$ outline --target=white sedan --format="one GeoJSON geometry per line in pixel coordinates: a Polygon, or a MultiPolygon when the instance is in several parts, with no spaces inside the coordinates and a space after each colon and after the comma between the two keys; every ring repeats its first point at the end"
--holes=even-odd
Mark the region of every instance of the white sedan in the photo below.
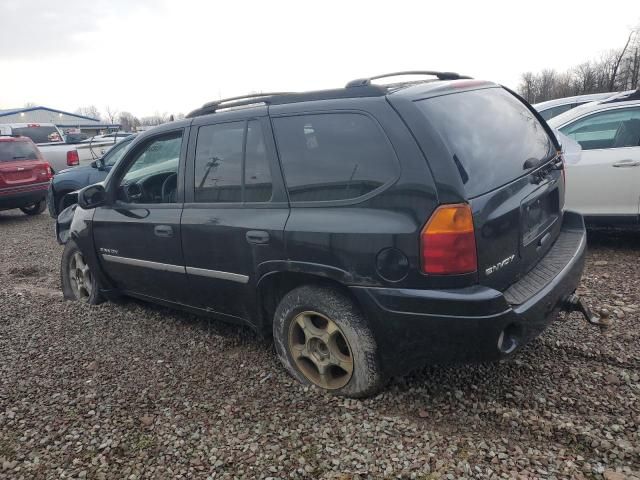
{"type": "Polygon", "coordinates": [[[580,144],[582,151],[580,160],[574,164],[568,163],[566,173],[567,190],[566,195],[566,207],[584,214],[587,223],[620,224],[638,224],[640,216],[640,90],[617,95],[602,101],[593,102],[577,107],[549,120],[549,125],[580,144]]]}

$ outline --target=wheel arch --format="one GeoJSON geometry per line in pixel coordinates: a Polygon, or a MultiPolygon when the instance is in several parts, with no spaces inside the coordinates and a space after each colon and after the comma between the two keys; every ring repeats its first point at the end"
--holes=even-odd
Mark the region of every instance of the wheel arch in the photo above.
{"type": "Polygon", "coordinates": [[[359,310],[363,311],[360,303],[347,286],[346,279],[351,277],[348,273],[333,267],[323,267],[317,264],[312,271],[302,271],[298,268],[286,268],[273,270],[263,274],[257,284],[257,297],[260,322],[260,327],[265,334],[270,334],[275,311],[281,299],[289,292],[298,287],[305,285],[312,285],[329,287],[338,291],[350,299],[359,310]]]}

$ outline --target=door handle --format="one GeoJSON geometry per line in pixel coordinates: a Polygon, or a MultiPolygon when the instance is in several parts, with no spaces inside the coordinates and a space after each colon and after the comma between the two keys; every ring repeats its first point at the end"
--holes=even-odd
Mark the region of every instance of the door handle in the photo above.
{"type": "Polygon", "coordinates": [[[626,159],[617,162],[613,164],[613,167],[619,167],[617,168],[624,167],[633,167],[640,166],[640,161],[635,161],[630,159],[626,159]]]}
{"type": "Polygon", "coordinates": [[[173,237],[173,229],[171,226],[167,225],[158,225],[154,227],[154,234],[159,237],[173,237]]]}
{"type": "Polygon", "coordinates": [[[248,243],[257,244],[267,244],[270,239],[269,233],[265,231],[250,230],[246,234],[246,239],[248,243]]]}

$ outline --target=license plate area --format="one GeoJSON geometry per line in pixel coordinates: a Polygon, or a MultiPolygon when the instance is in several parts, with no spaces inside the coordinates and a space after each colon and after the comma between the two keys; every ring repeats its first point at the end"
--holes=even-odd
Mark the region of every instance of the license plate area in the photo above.
{"type": "Polygon", "coordinates": [[[25,181],[29,181],[33,180],[33,173],[31,168],[26,168],[22,169],[18,169],[6,171],[0,173],[4,179],[7,184],[21,183],[25,181]]]}
{"type": "Polygon", "coordinates": [[[531,246],[534,242],[539,242],[558,220],[560,216],[560,195],[556,183],[552,186],[543,187],[522,202],[521,207],[522,231],[522,246],[526,249],[531,246]]]}

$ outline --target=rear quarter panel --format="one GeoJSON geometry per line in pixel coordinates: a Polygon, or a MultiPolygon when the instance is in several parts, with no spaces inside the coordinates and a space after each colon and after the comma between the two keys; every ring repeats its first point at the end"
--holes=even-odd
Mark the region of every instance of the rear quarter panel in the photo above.
{"type": "Polygon", "coordinates": [[[339,204],[328,202],[307,203],[302,207],[291,204],[291,212],[285,228],[285,246],[287,257],[291,263],[306,264],[305,270],[332,277],[349,285],[408,285],[426,281],[419,271],[419,233],[426,220],[437,205],[435,186],[423,155],[403,122],[384,97],[315,102],[271,106],[269,112],[272,117],[301,113],[348,111],[364,113],[375,119],[386,135],[398,159],[398,176],[395,182],[373,197],[339,204]],[[408,261],[407,273],[401,279],[391,282],[382,277],[376,267],[376,257],[383,249],[395,249],[403,254],[408,261]]]}

